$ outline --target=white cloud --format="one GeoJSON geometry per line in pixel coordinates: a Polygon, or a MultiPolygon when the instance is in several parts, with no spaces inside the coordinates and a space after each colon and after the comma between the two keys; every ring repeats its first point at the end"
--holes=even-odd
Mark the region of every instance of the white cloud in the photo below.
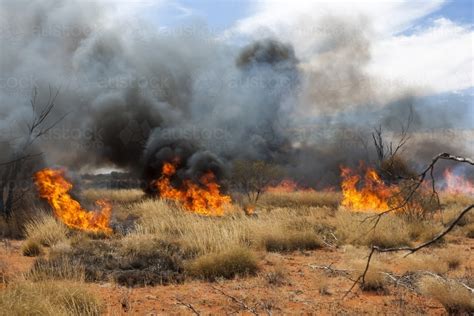
{"type": "Polygon", "coordinates": [[[435,21],[432,26],[421,30],[411,35],[403,35],[391,37],[374,43],[372,51],[373,58],[368,70],[373,74],[390,80],[397,81],[413,86],[424,86],[435,92],[443,92],[468,88],[474,86],[473,77],[473,47],[474,39],[472,29],[464,27],[446,19],[442,18],[435,21]]]}
{"type": "Polygon", "coordinates": [[[321,34],[326,31],[321,21],[330,16],[360,27],[361,32],[370,40],[370,61],[364,66],[368,73],[375,79],[390,83],[426,88],[425,93],[435,93],[463,89],[473,86],[473,50],[474,35],[472,27],[459,24],[444,18],[433,21],[430,26],[425,19],[423,28],[417,23],[423,18],[441,8],[445,0],[425,1],[382,1],[378,0],[354,1],[310,1],[298,0],[289,2],[283,1],[261,0],[254,8],[254,14],[237,22],[233,33],[242,34],[253,38],[258,37],[274,36],[293,44],[298,55],[304,61],[313,64],[323,51],[327,35],[321,34]],[[412,31],[411,35],[403,34],[408,30],[412,31]]]}

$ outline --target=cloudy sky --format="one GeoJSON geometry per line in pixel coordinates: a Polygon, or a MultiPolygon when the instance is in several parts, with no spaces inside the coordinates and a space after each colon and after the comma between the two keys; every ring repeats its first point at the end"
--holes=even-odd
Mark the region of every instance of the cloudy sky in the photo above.
{"type": "Polygon", "coordinates": [[[370,61],[367,65],[367,71],[375,77],[395,85],[407,85],[419,87],[428,95],[447,92],[472,95],[474,82],[473,75],[474,38],[473,34],[473,2],[469,0],[401,0],[393,1],[381,0],[347,1],[294,0],[290,1],[272,0],[249,1],[245,0],[170,0],[142,1],[124,1],[118,10],[125,14],[130,14],[148,19],[159,28],[163,30],[176,28],[188,23],[203,23],[213,34],[240,41],[248,38],[275,36],[293,44],[298,56],[309,59],[318,52],[318,34],[325,30],[314,26],[324,17],[333,16],[361,24],[371,40],[370,61]]]}

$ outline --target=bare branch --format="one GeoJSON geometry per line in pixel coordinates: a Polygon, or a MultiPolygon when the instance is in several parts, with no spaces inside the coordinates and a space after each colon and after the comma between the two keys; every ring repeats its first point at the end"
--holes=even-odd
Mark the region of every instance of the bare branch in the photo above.
{"type": "Polygon", "coordinates": [[[259,315],[255,308],[253,307],[248,306],[247,304],[240,299],[236,298],[236,297],[229,294],[228,294],[221,289],[214,286],[211,286],[214,290],[229,298],[240,306],[244,309],[255,315],[259,315]]]}
{"type": "Polygon", "coordinates": [[[202,314],[189,303],[184,302],[184,301],[177,297],[175,297],[175,299],[177,302],[177,303],[186,307],[191,310],[194,315],[200,316],[202,314]]]}

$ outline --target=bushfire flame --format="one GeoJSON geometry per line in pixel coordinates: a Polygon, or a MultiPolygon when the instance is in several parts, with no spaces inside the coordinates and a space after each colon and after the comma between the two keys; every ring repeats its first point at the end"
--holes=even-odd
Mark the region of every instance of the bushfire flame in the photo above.
{"type": "Polygon", "coordinates": [[[281,181],[281,182],[274,186],[269,186],[265,188],[265,192],[278,193],[290,193],[299,191],[306,192],[315,192],[315,190],[311,188],[305,188],[301,187],[294,181],[290,179],[285,179],[281,181]]]}
{"type": "Polygon", "coordinates": [[[356,211],[371,212],[382,212],[387,210],[390,208],[388,202],[390,198],[400,191],[398,187],[386,185],[374,169],[367,167],[364,175],[363,184],[361,184],[361,176],[359,175],[351,169],[346,167],[341,167],[341,172],[342,182],[341,187],[343,196],[342,205],[356,211]]]}
{"type": "Polygon", "coordinates": [[[188,210],[198,214],[210,216],[221,216],[224,212],[224,206],[231,202],[231,197],[220,193],[220,186],[216,181],[215,175],[210,171],[204,174],[200,179],[200,184],[193,183],[191,180],[184,180],[178,189],[171,184],[171,179],[176,172],[178,162],[165,162],[162,168],[162,176],[154,183],[159,192],[161,198],[168,199],[180,203],[188,210]]]}
{"type": "Polygon", "coordinates": [[[65,171],[47,168],[40,171],[35,174],[35,183],[39,191],[40,197],[46,199],[53,209],[55,216],[68,226],[77,229],[92,232],[100,232],[109,234],[113,231],[109,226],[112,208],[109,202],[103,200],[99,200],[95,202],[99,209],[98,211],[89,211],[81,207],[80,203],[72,198],[68,193],[73,186],[64,176],[65,171]]]}
{"type": "Polygon", "coordinates": [[[457,195],[462,194],[474,194],[474,183],[460,175],[455,174],[451,169],[446,169],[444,172],[444,187],[442,191],[445,193],[457,195]]]}

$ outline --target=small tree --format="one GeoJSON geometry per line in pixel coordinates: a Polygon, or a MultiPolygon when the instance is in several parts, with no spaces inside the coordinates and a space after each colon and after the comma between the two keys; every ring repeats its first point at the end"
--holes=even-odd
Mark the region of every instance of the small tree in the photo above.
{"type": "Polygon", "coordinates": [[[283,172],[282,172],[281,168],[275,165],[262,161],[237,160],[233,164],[231,181],[231,185],[237,190],[245,194],[247,196],[249,203],[256,203],[267,186],[280,180],[281,180],[283,172]]]}
{"type": "Polygon", "coordinates": [[[34,147],[34,143],[58,124],[64,117],[64,116],[48,124],[48,119],[55,105],[55,101],[58,95],[59,91],[53,94],[50,87],[50,94],[47,103],[43,106],[37,106],[37,91],[35,88],[30,101],[32,112],[32,118],[27,124],[27,128],[25,137],[19,138],[16,144],[8,146],[10,150],[8,154],[8,160],[0,163],[0,215],[7,221],[12,217],[15,204],[21,200],[24,195],[24,185],[20,185],[23,174],[28,171],[29,162],[34,158],[41,156],[42,152],[35,152],[34,147]]]}
{"type": "Polygon", "coordinates": [[[406,178],[412,178],[416,176],[416,173],[412,170],[401,156],[405,146],[410,139],[409,130],[413,120],[413,111],[410,106],[410,111],[405,124],[401,123],[400,131],[397,141],[387,139],[381,125],[375,128],[372,134],[373,143],[375,148],[378,168],[382,177],[386,180],[391,182],[406,178]]]}

